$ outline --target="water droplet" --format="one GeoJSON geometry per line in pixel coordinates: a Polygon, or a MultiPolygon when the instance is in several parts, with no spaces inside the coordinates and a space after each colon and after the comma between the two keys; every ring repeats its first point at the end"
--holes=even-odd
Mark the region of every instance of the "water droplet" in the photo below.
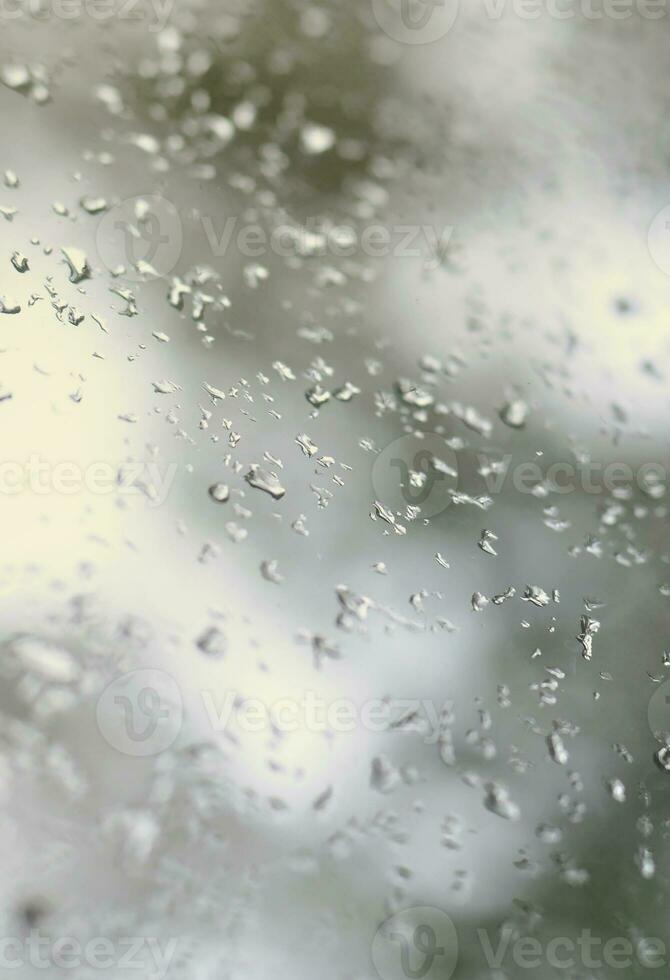
{"type": "Polygon", "coordinates": [[[262,576],[268,581],[277,584],[281,584],[284,580],[282,575],[278,571],[278,563],[276,559],[262,561],[260,567],[262,576]]]}
{"type": "Polygon", "coordinates": [[[25,634],[15,638],[9,642],[7,651],[23,668],[36,672],[51,681],[59,683],[69,683],[78,679],[80,670],[72,655],[65,649],[37,636],[25,634]]]}
{"type": "Polygon", "coordinates": [[[86,255],[82,250],[71,246],[66,248],[62,248],[61,251],[67,262],[69,269],[69,278],[72,283],[78,283],[90,277],[90,269],[86,255]]]}
{"type": "Polygon", "coordinates": [[[198,649],[209,657],[220,658],[226,654],[227,650],[227,640],[225,635],[218,627],[212,626],[206,629],[195,642],[198,649]]]}
{"type": "Polygon", "coordinates": [[[29,87],[31,83],[31,75],[29,69],[23,64],[16,63],[4,65],[0,71],[0,81],[9,88],[16,90],[29,87]]]}
{"type": "Polygon", "coordinates": [[[285,494],[285,489],[281,484],[276,474],[265,470],[256,464],[253,464],[244,478],[251,487],[264,491],[277,500],[282,498],[285,494]]]}
{"type": "Polygon", "coordinates": [[[554,762],[560,765],[565,765],[569,759],[569,754],[559,734],[555,732],[547,736],[547,743],[550,755],[554,762]]]}
{"type": "Polygon", "coordinates": [[[589,661],[592,659],[593,649],[593,639],[600,627],[600,622],[587,616],[582,616],[580,622],[581,631],[576,638],[580,643],[582,647],[582,656],[584,660],[589,661]]]}
{"type": "Polygon", "coordinates": [[[485,785],[486,795],[484,802],[484,806],[491,812],[504,819],[514,821],[518,820],[521,815],[520,807],[510,798],[508,790],[499,784],[494,782],[490,782],[485,785]]]}
{"type": "Polygon", "coordinates": [[[211,498],[218,503],[223,503],[228,501],[230,496],[230,491],[228,485],[221,483],[217,483],[210,486],[208,491],[211,498]]]}
{"type": "Polygon", "coordinates": [[[303,126],[300,134],[302,147],[305,153],[312,155],[321,154],[332,148],[335,142],[335,133],[328,127],[313,123],[308,123],[303,126]]]}
{"type": "Polygon", "coordinates": [[[512,428],[519,429],[524,428],[529,411],[527,404],[523,401],[518,399],[509,402],[500,410],[500,419],[508,426],[512,428]]]}
{"type": "Polygon", "coordinates": [[[0,313],[14,315],[21,312],[21,305],[14,299],[7,298],[6,296],[0,296],[0,313]]]}
{"type": "Polygon", "coordinates": [[[27,257],[18,251],[12,252],[11,261],[13,266],[16,271],[20,273],[24,273],[29,270],[29,265],[27,257]]]}
{"type": "Polygon", "coordinates": [[[96,215],[108,209],[108,205],[105,199],[101,197],[86,196],[80,200],[80,207],[89,214],[96,215]]]}
{"type": "Polygon", "coordinates": [[[384,794],[392,792],[401,782],[401,775],[399,771],[384,754],[372,759],[370,782],[371,787],[379,792],[384,794]]]}

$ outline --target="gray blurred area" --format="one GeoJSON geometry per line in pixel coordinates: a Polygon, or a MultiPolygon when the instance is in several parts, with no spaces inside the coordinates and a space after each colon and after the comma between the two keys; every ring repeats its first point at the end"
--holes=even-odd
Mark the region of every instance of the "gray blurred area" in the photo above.
{"type": "Polygon", "coordinates": [[[14,940],[15,977],[98,977],[95,964],[37,966],[24,958],[28,934],[111,942],[109,978],[401,980],[413,976],[461,980],[604,980],[667,975],[668,773],[654,759],[670,734],[665,682],[670,581],[666,499],[670,281],[667,8],[654,20],[633,4],[630,17],[555,17],[539,4],[537,19],[465,1],[445,36],[424,44],[402,43],[381,28],[372,3],[245,3],[183,2],[95,18],[88,8],[4,8],[0,17],[0,175],[0,218],[0,298],[21,310],[0,317],[0,507],[2,878],[0,937],[14,940]],[[306,692],[357,717],[347,732],[322,724],[212,726],[211,705],[302,703],[306,692]],[[625,965],[574,957],[562,966],[545,953],[553,939],[573,943],[587,930],[601,941],[626,940],[625,965]],[[426,905],[447,915],[458,938],[423,971],[417,924],[426,905]],[[374,939],[381,924],[398,913],[414,945],[406,972],[398,940],[374,939]],[[5,478],[32,458],[44,464],[40,483],[12,492],[5,478]],[[275,472],[285,493],[277,499],[245,479],[255,465],[275,472]],[[458,475],[447,477],[416,452],[440,443],[458,475]],[[96,464],[115,477],[104,493],[76,483],[96,464]],[[481,933],[510,940],[500,964],[488,961],[481,933]],[[81,250],[89,269],[76,283],[61,249],[81,250]],[[387,723],[374,729],[360,719],[372,702],[387,705],[387,723]],[[117,955],[123,937],[137,938],[139,971],[117,955]],[[133,746],[134,712],[159,741],[133,746]],[[72,463],[74,491],[54,486],[55,467],[72,463]],[[543,951],[521,963],[512,944],[534,938],[543,951]],[[160,963],[147,936],[170,953],[160,963]]]}

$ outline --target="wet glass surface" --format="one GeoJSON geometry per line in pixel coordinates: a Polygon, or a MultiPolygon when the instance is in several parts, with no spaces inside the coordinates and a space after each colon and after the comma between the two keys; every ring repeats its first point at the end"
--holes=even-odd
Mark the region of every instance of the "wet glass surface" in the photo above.
{"type": "Polygon", "coordinates": [[[323,980],[603,980],[665,976],[670,960],[667,920],[670,747],[667,375],[670,365],[670,194],[668,181],[666,0],[542,0],[299,2],[0,0],[0,710],[1,822],[0,967],[18,977],[323,980]]]}

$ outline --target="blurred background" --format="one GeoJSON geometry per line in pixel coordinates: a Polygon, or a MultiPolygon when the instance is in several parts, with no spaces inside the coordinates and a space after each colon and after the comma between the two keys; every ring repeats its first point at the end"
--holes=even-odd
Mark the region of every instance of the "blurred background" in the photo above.
{"type": "MultiPolygon", "coordinates": [[[[289,0],[120,4],[7,0],[0,14],[0,409],[2,858],[1,935],[25,951],[26,936],[138,939],[142,975],[195,980],[286,977],[490,980],[659,976],[658,942],[668,943],[667,774],[670,557],[666,495],[670,280],[667,7],[638,5],[540,5],[469,3],[423,6],[289,0]],[[344,703],[353,725],[262,722],[253,732],[236,713],[242,704],[302,704],[307,693],[325,707],[344,703]],[[574,942],[586,930],[602,941],[626,939],[633,953],[623,966],[577,957],[566,967],[544,954],[551,940],[574,942]],[[427,906],[453,924],[448,955],[428,956],[414,928],[427,906]],[[511,945],[526,936],[543,944],[539,964],[518,962],[511,945]],[[381,924],[397,915],[410,943],[410,966],[381,924]],[[510,944],[496,964],[480,931],[510,944]],[[370,704],[382,705],[382,724],[362,720],[370,704]],[[231,709],[225,724],[213,725],[212,706],[231,709]],[[150,938],[171,954],[159,965],[150,938]]],[[[99,966],[50,962],[48,976],[95,977],[99,966]]],[[[13,976],[43,976],[45,970],[20,955],[13,976]]],[[[138,975],[115,952],[107,977],[138,975]]]]}

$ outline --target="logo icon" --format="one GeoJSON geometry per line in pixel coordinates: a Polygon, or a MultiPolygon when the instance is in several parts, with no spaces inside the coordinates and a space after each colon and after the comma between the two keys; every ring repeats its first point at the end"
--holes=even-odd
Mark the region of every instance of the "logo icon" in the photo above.
{"type": "Polygon", "coordinates": [[[458,478],[457,458],[455,452],[449,448],[445,438],[435,433],[423,433],[403,436],[389,444],[375,459],[372,472],[372,481],[376,498],[392,511],[404,514],[408,508],[417,508],[419,518],[431,518],[443,511],[452,501],[451,491],[456,489],[458,478]]]}
{"type": "Polygon", "coordinates": [[[454,24],[458,16],[459,0],[371,0],[374,17],[381,30],[394,40],[406,44],[426,44],[435,42],[445,36],[454,24]]]}
{"type": "Polygon", "coordinates": [[[381,980],[449,980],[456,968],[458,956],[458,939],[456,929],[450,917],[443,910],[430,906],[420,906],[406,909],[394,914],[379,927],[372,943],[372,961],[381,980]]]}
{"type": "Polygon", "coordinates": [[[122,266],[124,279],[135,282],[166,276],[173,270],[181,255],[183,236],[181,220],[174,205],[161,196],[154,195],[144,197],[140,196],[126,199],[105,213],[98,226],[96,237],[97,250],[101,261],[109,270],[116,273],[122,266]]]}
{"type": "Polygon", "coordinates": [[[652,733],[662,735],[664,732],[670,734],[670,678],[663,683],[657,686],[649,701],[647,714],[649,726],[652,733]]]}
{"type": "Polygon", "coordinates": [[[99,730],[109,745],[126,755],[144,757],[156,755],[170,747],[179,733],[183,718],[183,707],[180,691],[175,679],[165,672],[157,669],[140,669],[121,675],[108,685],[99,697],[96,714],[99,730]]]}
{"type": "Polygon", "coordinates": [[[648,249],[652,259],[661,271],[670,276],[670,205],[667,205],[656,214],[649,227],[647,238],[648,249]]]}

